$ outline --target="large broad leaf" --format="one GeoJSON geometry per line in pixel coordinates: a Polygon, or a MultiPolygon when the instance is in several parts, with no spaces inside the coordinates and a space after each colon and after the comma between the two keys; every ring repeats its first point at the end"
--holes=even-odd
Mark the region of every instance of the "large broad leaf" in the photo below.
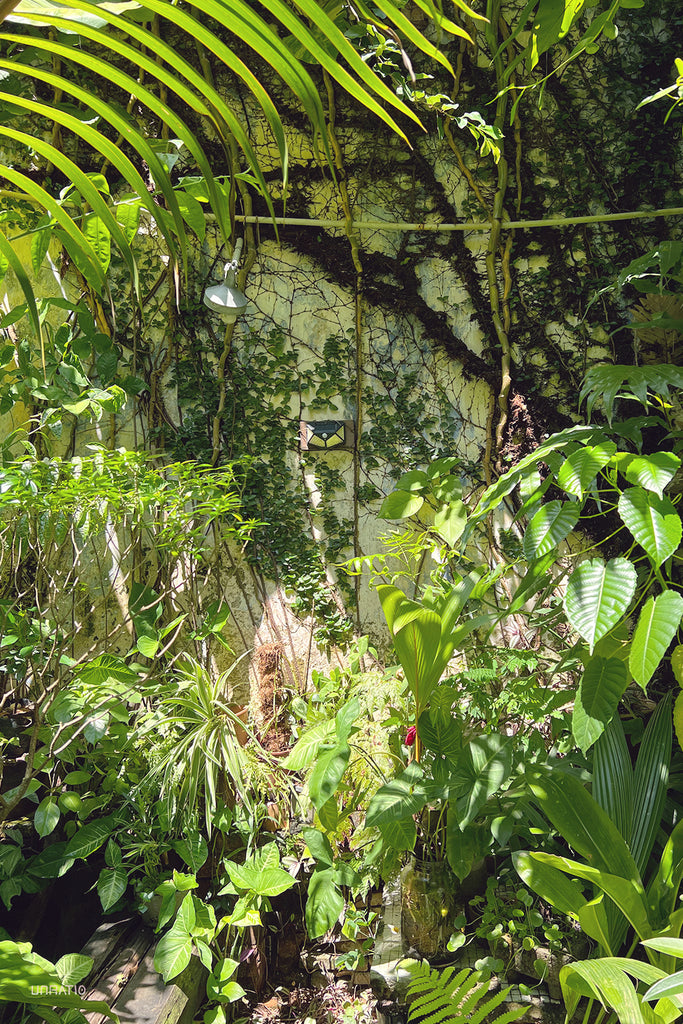
{"type": "Polygon", "coordinates": [[[566,842],[581,856],[596,868],[616,874],[640,884],[640,876],[627,845],[616,827],[605,812],[591,796],[580,782],[572,776],[535,772],[528,775],[528,784],[539,805],[566,842]]]}
{"type": "Polygon", "coordinates": [[[608,633],[627,612],[637,586],[637,574],[634,565],[625,558],[615,558],[606,563],[599,559],[591,559],[580,564],[568,579],[564,603],[565,609],[571,625],[588,643],[592,654],[595,643],[608,633]]]}
{"type": "Polygon", "coordinates": [[[629,661],[629,667],[635,681],[645,689],[664,656],[679,627],[683,613],[683,598],[678,592],[669,590],[649,599],[643,607],[632,640],[629,661]]]}
{"type": "Polygon", "coordinates": [[[580,499],[592,486],[599,471],[605,467],[615,453],[617,446],[612,442],[604,442],[603,444],[581,448],[569,455],[559,470],[557,476],[557,483],[569,494],[580,499]]]}
{"type": "Polygon", "coordinates": [[[512,757],[510,739],[496,734],[472,738],[459,761],[456,775],[457,781],[454,794],[457,798],[457,811],[460,827],[464,828],[471,823],[489,798],[499,791],[504,781],[509,777],[512,757]]]}
{"type": "Polygon", "coordinates": [[[541,862],[555,867],[571,876],[583,879],[604,892],[616,905],[629,922],[640,938],[649,938],[653,930],[650,922],[644,890],[641,881],[624,877],[580,863],[572,859],[538,852],[532,855],[541,862]]]}
{"type": "Polygon", "coordinates": [[[407,518],[418,512],[424,503],[424,499],[421,495],[398,489],[388,495],[384,500],[378,514],[380,518],[394,520],[407,518]]]}
{"type": "Polygon", "coordinates": [[[107,840],[113,830],[113,823],[110,817],[87,823],[76,833],[68,843],[66,849],[66,856],[75,859],[85,859],[102,846],[107,840]]]}
{"type": "Polygon", "coordinates": [[[618,506],[620,517],[635,539],[647,553],[654,567],[657,568],[676,551],[680,544],[683,533],[683,525],[674,505],[668,498],[662,498],[640,487],[634,487],[623,491],[619,499],[618,506]]]}
{"type": "Polygon", "coordinates": [[[392,634],[394,645],[413,695],[418,715],[426,705],[431,690],[444,670],[447,659],[439,658],[441,635],[441,621],[438,615],[408,600],[397,588],[386,585],[378,586],[378,592],[387,623],[392,634]]]}
{"type": "Polygon", "coordinates": [[[650,718],[639,746],[633,777],[633,800],[632,831],[629,845],[639,871],[643,874],[648,863],[657,833],[661,825],[663,810],[669,783],[669,771],[671,759],[672,737],[671,703],[668,695],[659,704],[650,718]]]}
{"type": "Polygon", "coordinates": [[[394,822],[409,818],[420,811],[425,804],[426,796],[423,779],[423,772],[417,763],[411,762],[400,776],[382,786],[370,801],[366,817],[366,824],[370,827],[382,827],[390,822],[394,822]]]}
{"type": "Polygon", "coordinates": [[[462,736],[462,727],[457,719],[450,714],[438,709],[430,708],[421,715],[418,724],[418,733],[424,746],[431,751],[438,757],[444,756],[453,762],[457,761],[463,749],[462,736]]]}
{"type": "Polygon", "coordinates": [[[512,859],[515,869],[524,883],[545,901],[561,913],[575,917],[586,902],[579,883],[569,880],[566,874],[554,867],[535,858],[533,853],[521,851],[512,853],[512,859]]]}
{"type": "Polygon", "coordinates": [[[577,525],[579,518],[579,506],[575,503],[555,501],[551,501],[541,507],[531,520],[524,534],[523,550],[525,558],[529,560],[540,557],[556,550],[558,546],[577,525]]]}
{"type": "Polygon", "coordinates": [[[572,1016],[581,997],[598,1000],[606,1009],[616,1011],[619,1020],[624,1024],[646,1024],[638,995],[632,982],[612,957],[589,961],[580,961],[563,967],[560,973],[560,980],[568,1018],[572,1016]]]}
{"type": "Polygon", "coordinates": [[[500,478],[484,492],[469,522],[472,527],[483,518],[520,484],[521,480],[537,471],[538,464],[547,456],[555,452],[560,452],[568,448],[575,449],[577,443],[584,444],[605,439],[603,433],[596,428],[587,426],[576,426],[551,436],[500,478]]]}
{"type": "Polygon", "coordinates": [[[628,481],[650,491],[657,493],[660,497],[664,496],[664,488],[671,482],[682,462],[677,455],[667,452],[657,452],[647,456],[635,456],[629,462],[624,471],[624,475],[628,481]]]}
{"type": "Polygon", "coordinates": [[[176,922],[173,927],[158,943],[154,957],[154,967],[162,975],[165,983],[178,976],[188,965],[191,959],[193,943],[191,935],[176,922]]]}
{"type": "Polygon", "coordinates": [[[315,761],[320,747],[330,741],[335,735],[335,720],[327,720],[316,724],[306,729],[281,765],[284,769],[299,771],[308,767],[315,761]]]}
{"type": "Polygon", "coordinates": [[[309,779],[308,787],[310,795],[316,809],[320,809],[335,793],[342,779],[350,758],[350,749],[347,742],[343,741],[331,749],[318,754],[318,758],[309,779]]]}
{"type": "Polygon", "coordinates": [[[335,883],[334,873],[330,868],[320,871],[314,871],[309,882],[305,911],[305,919],[307,931],[310,939],[320,938],[335,926],[344,908],[344,900],[335,883]]]}
{"type": "Polygon", "coordinates": [[[126,891],[128,883],[128,873],[124,868],[120,867],[114,868],[103,868],[99,876],[97,884],[97,890],[103,910],[105,913],[116,904],[126,891]]]}
{"type": "Polygon", "coordinates": [[[576,742],[584,754],[600,736],[604,729],[615,713],[619,702],[627,685],[627,673],[625,664],[620,659],[612,658],[591,657],[587,664],[577,694],[573,711],[572,730],[576,742]]]}
{"type": "Polygon", "coordinates": [[[102,1014],[113,1020],[117,1020],[116,1014],[102,1001],[88,1000],[69,990],[70,986],[65,985],[54,967],[42,958],[32,952],[30,944],[7,941],[0,941],[0,1003],[17,1002],[41,1007],[78,1008],[84,1011],[102,1014]]]}

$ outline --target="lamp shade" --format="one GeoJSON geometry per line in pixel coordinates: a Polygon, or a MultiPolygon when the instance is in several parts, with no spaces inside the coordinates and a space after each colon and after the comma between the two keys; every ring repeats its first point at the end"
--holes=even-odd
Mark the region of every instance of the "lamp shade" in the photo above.
{"type": "Polygon", "coordinates": [[[220,284],[208,287],[204,293],[203,300],[205,305],[212,310],[220,314],[229,321],[234,321],[247,307],[248,301],[244,294],[238,289],[224,282],[220,284]]]}

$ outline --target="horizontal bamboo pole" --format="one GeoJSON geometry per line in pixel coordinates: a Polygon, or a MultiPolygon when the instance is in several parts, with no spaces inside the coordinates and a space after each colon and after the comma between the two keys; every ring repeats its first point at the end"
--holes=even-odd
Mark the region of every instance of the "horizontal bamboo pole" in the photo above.
{"type": "MultiPolygon", "coordinates": [[[[605,223],[609,222],[683,215],[683,207],[646,210],[621,213],[570,217],[562,217],[525,221],[502,221],[502,229],[519,229],[561,227],[569,225],[605,223]]],[[[352,229],[416,232],[423,232],[490,231],[491,222],[464,222],[456,223],[420,222],[364,221],[352,221],[352,229]]],[[[275,217],[274,222],[279,226],[313,227],[346,230],[346,221],[287,217],[275,217]]],[[[236,215],[236,222],[264,226],[274,223],[272,218],[264,217],[236,215]]]]}

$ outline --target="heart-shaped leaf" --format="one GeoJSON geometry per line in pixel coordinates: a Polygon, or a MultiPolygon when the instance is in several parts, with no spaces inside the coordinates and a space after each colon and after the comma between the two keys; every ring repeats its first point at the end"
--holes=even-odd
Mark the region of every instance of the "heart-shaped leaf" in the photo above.
{"type": "Polygon", "coordinates": [[[681,542],[683,531],[683,525],[674,505],[668,498],[663,498],[640,487],[626,489],[621,495],[618,504],[619,515],[637,542],[647,553],[654,567],[658,567],[675,552],[681,542]]]}
{"type": "Polygon", "coordinates": [[[580,499],[591,486],[599,471],[606,466],[616,451],[616,445],[612,442],[604,442],[603,444],[581,448],[569,455],[558,472],[557,482],[567,493],[580,499]]]}
{"type": "Polygon", "coordinates": [[[568,580],[564,603],[566,613],[573,628],[588,642],[591,654],[596,642],[614,627],[626,612],[635,592],[637,581],[636,569],[632,563],[624,558],[615,558],[606,563],[601,559],[591,559],[580,564],[568,580]]]}
{"type": "Polygon", "coordinates": [[[683,597],[675,591],[669,590],[649,599],[642,609],[632,640],[629,661],[629,667],[634,679],[645,689],[661,661],[679,626],[683,615],[683,597]]]}
{"type": "Polygon", "coordinates": [[[523,549],[525,559],[530,560],[542,556],[557,548],[559,544],[575,527],[579,518],[579,506],[575,503],[555,501],[551,501],[541,507],[533,517],[524,534],[523,549]]]}
{"type": "Polygon", "coordinates": [[[656,452],[647,456],[636,456],[631,459],[624,472],[625,477],[630,483],[638,485],[646,490],[655,492],[663,498],[663,490],[673,478],[681,463],[680,458],[673,453],[665,452],[656,452]]]}
{"type": "Polygon", "coordinates": [[[400,489],[394,491],[387,496],[383,502],[379,512],[379,517],[385,519],[399,519],[406,518],[416,513],[423,505],[424,499],[421,495],[400,489]]]}

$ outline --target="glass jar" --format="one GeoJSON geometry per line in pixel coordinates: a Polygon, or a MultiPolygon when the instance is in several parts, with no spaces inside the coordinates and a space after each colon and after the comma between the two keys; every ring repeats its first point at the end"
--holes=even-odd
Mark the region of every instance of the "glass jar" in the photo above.
{"type": "Polygon", "coordinates": [[[412,857],[401,872],[401,927],[404,953],[408,955],[415,953],[430,960],[446,952],[446,945],[451,934],[453,914],[458,884],[446,861],[422,861],[412,857]]]}

